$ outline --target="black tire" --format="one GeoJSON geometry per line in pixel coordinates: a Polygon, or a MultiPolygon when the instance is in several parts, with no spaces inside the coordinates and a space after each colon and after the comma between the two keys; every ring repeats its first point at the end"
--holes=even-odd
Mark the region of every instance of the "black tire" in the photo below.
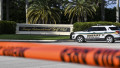
{"type": "Polygon", "coordinates": [[[79,43],[85,42],[85,38],[82,36],[77,36],[76,41],[79,43]]]}
{"type": "Polygon", "coordinates": [[[106,42],[109,43],[114,43],[115,41],[113,36],[107,36],[106,38],[106,42]]]}

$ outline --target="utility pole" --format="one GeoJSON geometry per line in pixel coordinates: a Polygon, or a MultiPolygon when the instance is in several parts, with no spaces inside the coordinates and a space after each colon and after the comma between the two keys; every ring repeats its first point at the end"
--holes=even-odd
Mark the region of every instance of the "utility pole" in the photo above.
{"type": "Polygon", "coordinates": [[[119,0],[115,1],[117,2],[116,11],[116,22],[119,22],[119,0]]]}
{"type": "Polygon", "coordinates": [[[3,6],[2,3],[3,5],[3,0],[0,0],[0,20],[4,19],[3,18],[3,6]]]}
{"type": "Polygon", "coordinates": [[[26,7],[25,5],[26,13],[26,24],[28,24],[27,12],[28,10],[28,0],[26,0],[26,7]]]}

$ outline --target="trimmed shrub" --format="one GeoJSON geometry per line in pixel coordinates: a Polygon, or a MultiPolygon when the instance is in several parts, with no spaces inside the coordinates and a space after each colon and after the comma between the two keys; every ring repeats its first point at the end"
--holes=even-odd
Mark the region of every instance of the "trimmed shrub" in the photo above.
{"type": "Polygon", "coordinates": [[[103,25],[114,25],[120,27],[120,23],[110,22],[106,22],[100,21],[98,22],[78,22],[74,23],[74,27],[73,25],[74,28],[73,31],[82,31],[87,29],[91,27],[92,26],[94,26],[98,24],[103,25]]]}
{"type": "Polygon", "coordinates": [[[0,21],[0,34],[15,34],[16,30],[16,22],[12,21],[0,21]]]}

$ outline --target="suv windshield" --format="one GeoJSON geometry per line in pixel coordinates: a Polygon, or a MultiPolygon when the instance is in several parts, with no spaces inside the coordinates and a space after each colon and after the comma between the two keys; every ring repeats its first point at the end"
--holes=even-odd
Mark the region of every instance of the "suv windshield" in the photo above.
{"type": "Polygon", "coordinates": [[[117,27],[108,27],[112,30],[119,30],[119,28],[117,27]]]}

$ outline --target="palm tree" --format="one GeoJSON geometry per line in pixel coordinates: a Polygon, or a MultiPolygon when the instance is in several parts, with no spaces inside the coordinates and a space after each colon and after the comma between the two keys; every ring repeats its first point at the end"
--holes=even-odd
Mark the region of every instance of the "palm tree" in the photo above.
{"type": "Polygon", "coordinates": [[[79,22],[86,18],[87,15],[92,17],[93,15],[94,14],[95,14],[97,6],[97,4],[92,0],[73,0],[68,3],[63,5],[66,6],[65,9],[65,13],[66,17],[68,15],[69,19],[71,19],[71,23],[72,25],[73,18],[76,17],[77,17],[77,21],[79,22]]]}
{"type": "Polygon", "coordinates": [[[26,24],[28,24],[27,11],[28,13],[28,0],[26,0],[26,6],[25,4],[26,12],[26,24]]]}
{"type": "Polygon", "coordinates": [[[60,21],[60,17],[58,11],[59,13],[59,9],[55,8],[54,6],[50,6],[48,2],[48,0],[36,0],[38,1],[34,1],[34,3],[30,5],[29,9],[28,7],[28,11],[27,15],[29,23],[33,24],[34,23],[40,23],[42,21],[43,24],[47,24],[49,21],[50,25],[52,23],[56,24],[57,21],[60,21]]]}

